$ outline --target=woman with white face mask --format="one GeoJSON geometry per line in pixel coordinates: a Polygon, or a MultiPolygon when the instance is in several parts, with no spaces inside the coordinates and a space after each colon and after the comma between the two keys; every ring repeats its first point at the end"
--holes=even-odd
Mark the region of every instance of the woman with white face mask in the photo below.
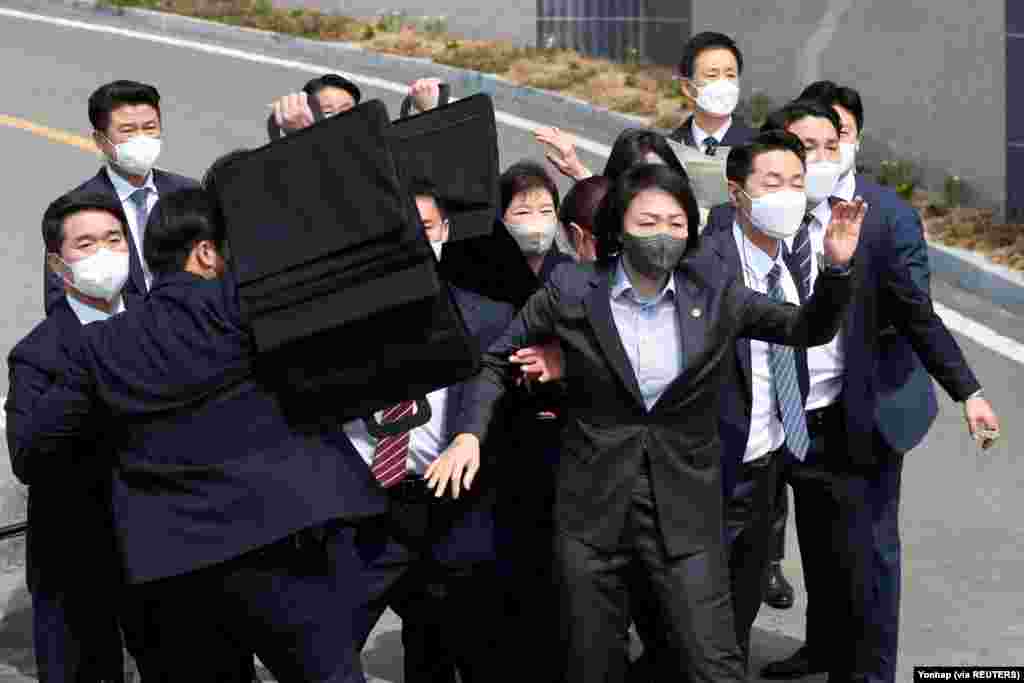
{"type": "Polygon", "coordinates": [[[702,150],[713,156],[717,146],[733,146],[749,142],[756,134],[755,130],[734,119],[733,113],[738,104],[740,92],[740,78],[743,66],[742,55],[734,40],[724,34],[712,32],[702,32],[690,39],[684,50],[684,55],[679,67],[679,77],[684,95],[693,102],[695,110],[693,115],[671,135],[672,139],[702,150]]]}
{"type": "Polygon", "coordinates": [[[554,267],[563,262],[573,262],[572,257],[560,252],[555,245],[556,233],[562,229],[558,220],[559,196],[557,187],[543,167],[533,162],[522,161],[508,168],[499,179],[501,221],[508,233],[515,239],[529,266],[538,279],[538,284],[543,283],[554,267]]]}

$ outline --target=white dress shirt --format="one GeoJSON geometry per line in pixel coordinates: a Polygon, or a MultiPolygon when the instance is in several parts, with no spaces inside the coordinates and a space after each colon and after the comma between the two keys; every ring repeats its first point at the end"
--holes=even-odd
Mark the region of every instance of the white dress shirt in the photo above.
{"type": "Polygon", "coordinates": [[[66,299],[82,325],[84,325],[94,322],[103,321],[124,310],[123,300],[120,295],[114,300],[112,308],[112,313],[108,313],[82,302],[70,295],[66,295],[66,299]]]}
{"type": "MultiPolygon", "coordinates": [[[[421,426],[411,430],[409,448],[406,461],[407,471],[422,475],[430,464],[437,458],[447,445],[443,434],[448,388],[443,388],[430,393],[426,397],[431,409],[431,419],[421,426]]],[[[367,430],[364,420],[356,419],[343,424],[343,429],[351,442],[368,466],[371,468],[377,441],[367,430]]]]}
{"type": "MultiPolygon", "coordinates": [[[[819,409],[833,404],[842,393],[845,364],[842,343],[843,330],[840,328],[833,340],[826,345],[807,348],[807,355],[810,385],[806,405],[807,410],[819,409]]],[[[811,266],[811,289],[813,290],[818,274],[818,254],[822,254],[826,228],[831,219],[832,210],[830,202],[826,200],[817,205],[810,213],[814,218],[808,226],[809,238],[812,253],[811,266]]],[[[791,248],[795,238],[788,238],[787,243],[791,248]]]]}
{"type": "Polygon", "coordinates": [[[675,300],[675,288],[674,277],[670,276],[661,291],[651,301],[642,301],[635,292],[620,258],[614,274],[610,295],[612,315],[622,343],[635,374],[646,408],[651,409],[671,382],[681,374],[683,368],[682,357],[681,333],[675,300]]]}
{"type": "MultiPolygon", "coordinates": [[[[127,217],[129,226],[137,251],[137,255],[144,271],[147,289],[152,285],[152,276],[143,256],[143,243],[145,227],[137,225],[137,220],[135,204],[131,197],[132,193],[139,188],[131,184],[108,165],[106,169],[107,174],[111,181],[127,217]]],[[[149,188],[147,196],[147,216],[151,213],[159,198],[152,171],[149,171],[143,186],[149,188]]]]}
{"type": "MultiPolygon", "coordinates": [[[[752,398],[749,436],[743,462],[750,462],[780,448],[785,440],[784,428],[778,413],[772,381],[770,365],[770,343],[750,339],[751,367],[751,394],[752,398]]],[[[768,274],[777,263],[781,270],[780,282],[786,302],[796,304],[800,303],[796,285],[788,268],[783,260],[781,247],[774,259],[751,242],[737,223],[733,223],[733,234],[740,256],[746,286],[753,290],[768,294],[768,274]]]]}
{"type": "Polygon", "coordinates": [[[731,126],[733,120],[731,115],[727,122],[717,131],[713,133],[709,133],[700,128],[696,122],[696,118],[691,119],[691,128],[695,145],[698,149],[704,150],[704,143],[706,139],[713,136],[717,140],[719,145],[723,145],[724,138],[731,126]]]}

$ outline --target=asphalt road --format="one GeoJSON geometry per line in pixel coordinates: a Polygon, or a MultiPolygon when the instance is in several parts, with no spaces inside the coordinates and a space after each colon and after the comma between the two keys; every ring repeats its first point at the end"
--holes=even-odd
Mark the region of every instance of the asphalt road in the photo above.
{"type": "MultiPolygon", "coordinates": [[[[1015,429],[1024,416],[1017,400],[1024,358],[1012,360],[960,336],[962,346],[1003,420],[1005,441],[981,462],[964,430],[960,408],[940,392],[941,414],[926,441],[909,456],[905,466],[902,512],[905,570],[900,680],[909,680],[913,665],[1024,664],[1024,561],[1024,498],[1017,494],[1024,484],[1024,472],[1015,443],[1015,429]]],[[[120,77],[157,83],[164,99],[165,152],[160,165],[197,178],[218,155],[236,148],[262,145],[266,105],[275,95],[295,89],[309,77],[305,73],[121,37],[0,16],[0,62],[5,65],[4,89],[0,90],[0,115],[87,137],[86,99],[97,84],[120,77]]],[[[5,151],[0,180],[5,201],[4,246],[0,270],[0,364],[0,393],[6,393],[6,353],[42,316],[42,246],[38,223],[45,204],[98,170],[98,159],[78,148],[6,125],[0,125],[0,148],[5,151]]],[[[33,680],[25,596],[16,549],[6,551],[7,571],[0,574],[0,605],[6,604],[0,624],[0,682],[33,680]]],[[[798,646],[803,630],[799,556],[792,531],[786,569],[798,587],[798,608],[782,612],[764,608],[753,648],[756,661],[787,654],[798,646]]],[[[1018,341],[1024,341],[1024,321],[938,281],[933,292],[939,302],[1018,341]]],[[[390,617],[382,623],[365,653],[369,672],[380,680],[399,681],[401,671],[397,621],[390,617]]],[[[502,126],[499,139],[503,166],[526,157],[542,160],[541,152],[525,132],[502,126]]],[[[23,494],[11,481],[6,457],[0,457],[0,524],[23,515],[23,494]]],[[[367,87],[367,96],[380,98],[397,114],[398,95],[367,87]]],[[[608,135],[594,131],[592,138],[609,145],[608,135]]],[[[71,10],[52,10],[71,17],[71,10]]],[[[399,72],[393,80],[408,80],[399,72]]]]}

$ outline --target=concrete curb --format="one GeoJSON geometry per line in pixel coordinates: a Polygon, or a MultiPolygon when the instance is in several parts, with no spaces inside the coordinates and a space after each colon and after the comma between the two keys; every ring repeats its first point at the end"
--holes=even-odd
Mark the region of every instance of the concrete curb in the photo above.
{"type": "MultiPolygon", "coordinates": [[[[617,113],[565,95],[530,87],[518,86],[496,76],[434,63],[430,60],[371,52],[354,43],[316,41],[171,14],[133,8],[116,8],[99,5],[95,0],[27,0],[40,9],[56,4],[109,17],[114,16],[136,28],[185,37],[211,39],[234,46],[261,49],[286,50],[289,57],[334,65],[340,70],[352,71],[393,80],[396,72],[407,74],[408,80],[427,75],[440,77],[453,85],[453,93],[459,97],[484,92],[492,97],[497,108],[535,120],[557,122],[559,126],[571,130],[588,130],[592,136],[602,133],[609,142],[625,127],[646,127],[645,119],[617,113]]],[[[976,295],[986,298],[1016,314],[1024,316],[1024,274],[989,262],[983,255],[929,242],[930,267],[934,275],[976,295]]]]}

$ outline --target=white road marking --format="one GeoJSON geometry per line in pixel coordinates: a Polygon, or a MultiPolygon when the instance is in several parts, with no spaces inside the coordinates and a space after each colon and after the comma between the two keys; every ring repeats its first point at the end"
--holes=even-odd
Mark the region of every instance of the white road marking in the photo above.
{"type": "MultiPolygon", "coordinates": [[[[239,60],[291,69],[317,75],[335,71],[335,68],[301,61],[282,59],[202,42],[68,19],[0,8],[0,16],[136,39],[239,60]]],[[[933,307],[950,329],[1015,362],[1024,364],[1024,345],[999,334],[993,330],[936,302],[933,307]]],[[[404,95],[408,92],[408,85],[375,77],[349,72],[336,72],[364,85],[404,95]]],[[[538,122],[501,111],[496,111],[496,121],[521,131],[530,132],[547,124],[538,122]]],[[[607,157],[611,150],[610,146],[578,136],[576,142],[577,147],[600,157],[607,157]]]]}

